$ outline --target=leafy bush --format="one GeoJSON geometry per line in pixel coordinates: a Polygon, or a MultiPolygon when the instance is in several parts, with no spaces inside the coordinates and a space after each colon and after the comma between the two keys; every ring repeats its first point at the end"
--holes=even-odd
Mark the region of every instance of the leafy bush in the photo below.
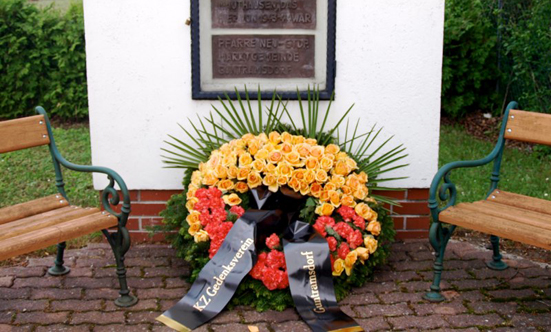
{"type": "Polygon", "coordinates": [[[0,118],[12,118],[33,114],[33,107],[39,104],[45,106],[51,115],[67,120],[78,120],[88,117],[86,83],[83,16],[82,5],[73,4],[65,14],[54,11],[51,7],[40,9],[24,0],[0,0],[0,47],[3,51],[0,55],[0,118]]]}

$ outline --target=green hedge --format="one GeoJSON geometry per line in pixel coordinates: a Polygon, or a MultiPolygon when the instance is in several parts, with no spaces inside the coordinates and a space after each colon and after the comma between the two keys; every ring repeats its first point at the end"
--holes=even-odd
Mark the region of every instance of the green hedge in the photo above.
{"type": "Polygon", "coordinates": [[[444,114],[456,118],[463,116],[468,112],[477,110],[492,111],[497,115],[510,100],[517,100],[523,109],[551,113],[551,0],[447,0],[445,11],[446,17],[445,24],[442,92],[442,110],[444,114]]]}
{"type": "Polygon", "coordinates": [[[63,13],[58,12],[49,7],[42,9],[23,0],[0,0],[0,69],[0,118],[12,118],[32,114],[36,105],[43,105],[52,115],[65,120],[81,120],[86,118],[88,114],[84,34],[84,25],[82,5],[71,5],[67,12],[63,13]]]}

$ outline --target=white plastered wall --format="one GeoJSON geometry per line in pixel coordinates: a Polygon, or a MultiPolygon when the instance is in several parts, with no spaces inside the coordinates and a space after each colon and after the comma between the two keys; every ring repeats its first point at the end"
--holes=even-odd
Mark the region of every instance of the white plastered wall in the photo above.
{"type": "MultiPolygon", "coordinates": [[[[187,117],[206,114],[211,110],[211,101],[191,100],[191,48],[190,27],[184,23],[190,16],[189,0],[84,0],[88,86],[93,164],[111,167],[123,177],[130,189],[181,189],[182,170],[163,168],[161,154],[168,134],[185,137],[176,123],[185,123],[187,117]]],[[[392,176],[409,176],[406,180],[394,181],[390,186],[410,188],[427,188],[437,169],[438,154],[444,2],[440,0],[348,0],[338,2],[336,58],[337,62],[336,99],[333,108],[333,123],[354,103],[351,119],[361,118],[361,127],[382,126],[384,138],[394,135],[393,143],[403,143],[407,148],[409,166],[392,174],[392,176]]],[[[107,181],[103,175],[94,175],[95,189],[103,189],[107,181]]],[[[296,104],[290,103],[290,109],[297,109],[296,104]]]]}

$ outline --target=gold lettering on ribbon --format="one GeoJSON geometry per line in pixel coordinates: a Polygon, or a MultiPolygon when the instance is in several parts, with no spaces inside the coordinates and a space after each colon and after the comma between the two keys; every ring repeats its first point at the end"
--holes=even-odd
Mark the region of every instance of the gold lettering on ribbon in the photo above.
{"type": "Polygon", "coordinates": [[[323,306],[321,298],[319,292],[318,283],[315,269],[314,260],[314,256],[312,250],[307,252],[301,252],[301,256],[305,256],[306,261],[306,265],[303,266],[303,269],[308,270],[310,288],[311,288],[311,297],[314,302],[315,308],[312,310],[316,313],[323,313],[327,310],[323,306]]]}
{"type": "Polygon", "coordinates": [[[226,265],[222,265],[222,271],[219,276],[214,276],[213,278],[215,282],[212,287],[207,287],[205,291],[206,295],[202,295],[199,299],[193,306],[193,308],[201,312],[205,309],[221,288],[227,277],[239,262],[245,252],[255,241],[251,238],[247,238],[243,243],[230,262],[226,265]]]}

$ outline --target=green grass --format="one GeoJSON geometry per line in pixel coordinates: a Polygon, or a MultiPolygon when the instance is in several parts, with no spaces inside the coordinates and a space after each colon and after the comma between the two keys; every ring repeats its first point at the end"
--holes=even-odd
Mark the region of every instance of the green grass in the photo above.
{"type": "MultiPolygon", "coordinates": [[[[513,148],[505,148],[500,175],[500,181],[498,187],[503,190],[544,199],[551,200],[551,157],[539,157],[532,153],[513,148]]],[[[454,161],[479,159],[488,155],[495,146],[495,142],[487,142],[468,135],[462,127],[442,125],[440,147],[439,166],[454,161]]],[[[484,199],[489,187],[492,164],[481,167],[462,169],[452,171],[451,179],[457,185],[457,202],[470,202],[484,199]]]]}
{"type": "MultiPolygon", "coordinates": [[[[57,189],[55,185],[55,174],[48,147],[42,146],[34,148],[0,154],[0,207],[8,206],[57,193],[57,189]]],[[[91,161],[90,141],[89,130],[84,125],[65,129],[58,128],[54,129],[54,135],[59,150],[66,159],[74,163],[89,165],[91,161]]],[[[90,173],[82,173],[64,169],[63,173],[67,195],[72,204],[91,207],[99,205],[99,197],[92,185],[92,177],[90,173]]]]}

